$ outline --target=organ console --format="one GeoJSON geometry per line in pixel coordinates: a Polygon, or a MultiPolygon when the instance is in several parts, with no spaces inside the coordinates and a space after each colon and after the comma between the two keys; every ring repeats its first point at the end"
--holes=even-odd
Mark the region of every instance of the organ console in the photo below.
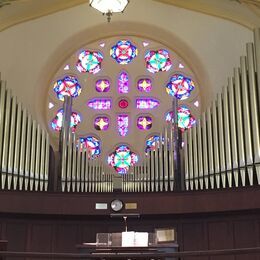
{"type": "MultiPolygon", "coordinates": [[[[228,83],[197,121],[197,125],[183,133],[184,149],[180,151],[177,129],[177,114],[174,112],[174,122],[165,127],[159,138],[159,142],[155,144],[155,150],[148,151],[143,163],[130,168],[129,173],[122,177],[122,192],[150,192],[173,191],[182,186],[185,190],[217,189],[260,184],[260,129],[259,125],[260,105],[260,29],[254,29],[254,43],[248,43],[246,47],[247,56],[240,57],[240,68],[235,68],[232,76],[228,78],[228,83]],[[184,166],[182,181],[179,158],[181,153],[184,166]]],[[[45,129],[39,125],[6,86],[5,81],[0,81],[0,188],[10,190],[47,191],[49,180],[49,136],[45,129]]],[[[71,97],[65,97],[64,106],[64,117],[59,146],[60,162],[58,184],[62,192],[113,192],[113,171],[109,168],[98,158],[93,158],[88,148],[78,143],[69,126],[72,104],[71,97]]],[[[173,113],[177,106],[173,103],[173,113]]]]}

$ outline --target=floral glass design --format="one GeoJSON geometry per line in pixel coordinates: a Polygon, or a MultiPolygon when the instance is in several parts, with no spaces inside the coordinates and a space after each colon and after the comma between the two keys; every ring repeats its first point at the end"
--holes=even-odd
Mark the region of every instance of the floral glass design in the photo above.
{"type": "Polygon", "coordinates": [[[94,74],[98,73],[101,69],[101,63],[103,60],[103,56],[101,52],[95,51],[83,50],[79,55],[77,64],[76,66],[79,72],[84,73],[88,72],[89,73],[94,74]]]}
{"type": "Polygon", "coordinates": [[[136,46],[133,45],[130,41],[126,40],[120,40],[113,46],[112,47],[110,51],[110,56],[114,59],[115,59],[117,63],[121,64],[121,65],[130,63],[138,54],[138,50],[136,46]]]}
{"type": "Polygon", "coordinates": [[[106,131],[109,127],[109,118],[105,116],[98,116],[100,117],[96,117],[94,121],[94,128],[99,131],[106,131]]]}
{"type": "Polygon", "coordinates": [[[146,67],[148,71],[152,73],[156,73],[160,71],[167,71],[171,68],[172,64],[171,60],[170,59],[169,53],[168,51],[163,49],[160,49],[156,51],[152,50],[147,52],[145,56],[146,67]]]}
{"type": "Polygon", "coordinates": [[[114,167],[118,174],[126,174],[131,166],[135,165],[138,161],[138,156],[133,152],[130,149],[127,145],[121,145],[117,147],[116,147],[115,151],[108,156],[108,164],[113,167],[114,167]]]}
{"type": "MultiPolygon", "coordinates": [[[[51,126],[53,130],[58,131],[60,131],[62,127],[63,115],[64,114],[63,109],[59,109],[56,115],[51,122],[51,126]]],[[[71,117],[70,125],[72,132],[75,132],[78,125],[79,124],[81,123],[81,119],[80,115],[76,112],[72,112],[71,117]]]]}
{"type": "Polygon", "coordinates": [[[89,136],[85,137],[79,138],[79,142],[82,144],[83,148],[87,149],[89,154],[89,158],[94,158],[99,156],[101,152],[101,145],[100,140],[93,136],[89,136]]]}
{"type": "Polygon", "coordinates": [[[159,102],[158,100],[151,98],[137,98],[136,101],[136,108],[141,109],[152,109],[158,107],[160,103],[159,102]]]}
{"type": "Polygon", "coordinates": [[[58,99],[64,101],[64,96],[70,96],[74,98],[75,98],[80,95],[81,91],[81,87],[76,77],[72,76],[65,76],[64,78],[57,80],[54,84],[53,90],[57,95],[58,99]]]}
{"type": "MultiPolygon", "coordinates": [[[[196,121],[193,115],[191,114],[190,109],[189,110],[186,106],[182,105],[183,106],[178,107],[178,127],[183,131],[187,129],[192,127],[196,122],[196,121]]],[[[171,111],[167,113],[165,118],[167,122],[169,122],[173,121],[173,115],[172,111],[171,111]]]]}
{"type": "Polygon", "coordinates": [[[118,115],[117,119],[117,123],[118,131],[119,135],[124,137],[125,136],[126,136],[128,132],[129,120],[129,119],[128,115],[122,114],[123,115],[118,115]]]}
{"type": "Polygon", "coordinates": [[[109,80],[105,79],[99,79],[101,80],[97,80],[95,85],[96,87],[96,91],[99,92],[108,92],[110,89],[110,84],[109,80]]]}
{"type": "Polygon", "coordinates": [[[142,78],[144,79],[139,79],[137,83],[137,88],[140,92],[144,92],[149,93],[152,89],[152,83],[151,79],[147,78],[142,78]]]}
{"type": "Polygon", "coordinates": [[[129,92],[129,77],[127,72],[124,71],[119,74],[117,84],[118,82],[118,92],[121,94],[125,94],[129,92]]]}
{"type": "Polygon", "coordinates": [[[89,107],[95,110],[109,110],[111,109],[111,105],[112,103],[110,99],[92,99],[88,101],[88,107],[89,107]]]}
{"type": "Polygon", "coordinates": [[[194,83],[190,78],[186,77],[181,74],[176,74],[171,77],[169,82],[168,82],[166,87],[166,91],[169,95],[174,96],[178,99],[183,100],[187,99],[190,96],[191,92],[195,87],[194,83]]]}
{"type": "Polygon", "coordinates": [[[157,148],[159,144],[160,136],[158,135],[154,135],[152,136],[146,140],[146,146],[145,150],[146,154],[147,152],[156,150],[156,146],[157,148]]]}
{"type": "Polygon", "coordinates": [[[137,119],[137,127],[141,130],[147,130],[151,129],[152,125],[152,118],[149,116],[139,116],[137,119]]]}

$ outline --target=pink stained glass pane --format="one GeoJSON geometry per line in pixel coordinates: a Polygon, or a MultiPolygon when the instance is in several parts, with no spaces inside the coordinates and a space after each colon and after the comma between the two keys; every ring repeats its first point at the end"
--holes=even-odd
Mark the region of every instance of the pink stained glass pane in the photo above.
{"type": "Polygon", "coordinates": [[[129,103],[126,99],[123,99],[119,100],[118,104],[119,108],[124,109],[128,107],[129,103]]]}
{"type": "Polygon", "coordinates": [[[101,80],[97,80],[96,83],[96,91],[99,92],[108,92],[110,89],[110,84],[109,80],[105,79],[99,79],[101,80]]]}
{"type": "MultiPolygon", "coordinates": [[[[58,131],[60,131],[62,127],[63,115],[63,109],[59,109],[56,115],[51,122],[51,127],[52,125],[53,130],[58,131]]],[[[72,112],[71,117],[70,125],[72,132],[75,132],[78,125],[79,124],[81,123],[81,119],[80,115],[76,112],[72,112]]]]}
{"type": "Polygon", "coordinates": [[[94,74],[98,73],[101,69],[101,63],[103,60],[103,56],[101,52],[95,51],[84,50],[79,54],[78,61],[76,66],[79,72],[84,73],[88,72],[89,73],[94,74]]]}
{"type": "Polygon", "coordinates": [[[124,145],[119,145],[121,146],[116,147],[115,151],[108,156],[108,164],[112,167],[114,167],[118,174],[126,174],[131,166],[135,165],[138,161],[138,156],[133,152],[131,150],[128,146],[124,145]]]}
{"type": "Polygon", "coordinates": [[[147,130],[151,129],[152,125],[152,118],[149,116],[140,116],[139,118],[138,116],[137,123],[137,127],[141,130],[147,130]]]}
{"type": "Polygon", "coordinates": [[[123,72],[120,73],[118,79],[118,92],[121,94],[125,94],[129,92],[129,78],[127,73],[123,71],[123,72]]]}
{"type": "Polygon", "coordinates": [[[98,116],[100,117],[96,117],[94,121],[94,126],[96,130],[102,131],[106,131],[109,127],[109,118],[105,116],[98,116]]]}
{"type": "Polygon", "coordinates": [[[147,78],[142,79],[138,80],[137,87],[140,92],[147,92],[147,93],[151,91],[152,89],[152,83],[151,79],[147,78]]]}
{"type": "Polygon", "coordinates": [[[159,106],[159,101],[155,99],[149,98],[137,98],[136,101],[136,108],[141,109],[151,109],[155,108],[159,106]]]}
{"type": "Polygon", "coordinates": [[[122,114],[124,115],[118,115],[117,120],[118,131],[119,135],[124,137],[125,136],[127,135],[128,131],[129,122],[129,118],[128,115],[122,114]]]}
{"type": "Polygon", "coordinates": [[[111,100],[109,99],[93,99],[88,101],[88,107],[89,107],[96,110],[110,110],[111,108],[111,100]]]}

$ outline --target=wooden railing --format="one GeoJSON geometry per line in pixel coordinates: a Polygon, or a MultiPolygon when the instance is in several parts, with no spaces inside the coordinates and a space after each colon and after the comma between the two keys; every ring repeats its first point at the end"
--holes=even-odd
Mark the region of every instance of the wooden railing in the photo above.
{"type": "MultiPolygon", "coordinates": [[[[227,249],[216,250],[198,251],[188,251],[172,253],[157,253],[155,257],[154,253],[140,254],[136,253],[131,254],[131,258],[142,259],[150,259],[156,257],[161,259],[168,258],[183,259],[201,256],[205,257],[218,256],[226,256],[251,255],[260,256],[260,247],[255,247],[253,248],[249,248],[227,249]]],[[[54,253],[32,252],[22,252],[0,251],[0,258],[4,259],[8,259],[8,257],[25,258],[50,259],[106,259],[106,257],[110,259],[120,259],[129,258],[129,256],[121,254],[120,255],[114,254],[115,255],[109,254],[110,255],[99,254],[71,253],[54,253]]]]}

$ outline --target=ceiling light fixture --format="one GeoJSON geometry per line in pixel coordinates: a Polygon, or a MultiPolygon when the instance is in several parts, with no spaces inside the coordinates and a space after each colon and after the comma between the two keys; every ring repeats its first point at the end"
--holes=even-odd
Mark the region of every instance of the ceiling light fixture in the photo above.
{"type": "Polygon", "coordinates": [[[102,13],[107,16],[107,21],[109,22],[111,21],[111,17],[113,13],[123,12],[129,2],[129,0],[89,0],[89,5],[102,13]]]}

